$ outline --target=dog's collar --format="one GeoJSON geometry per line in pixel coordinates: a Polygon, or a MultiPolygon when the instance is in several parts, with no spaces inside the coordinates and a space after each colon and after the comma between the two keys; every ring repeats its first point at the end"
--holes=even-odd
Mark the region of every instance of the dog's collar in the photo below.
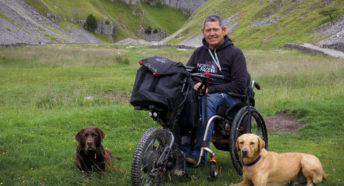
{"type": "Polygon", "coordinates": [[[243,165],[248,167],[251,166],[252,166],[258,162],[261,158],[260,154],[257,159],[254,161],[248,164],[243,163],[243,165]]]}

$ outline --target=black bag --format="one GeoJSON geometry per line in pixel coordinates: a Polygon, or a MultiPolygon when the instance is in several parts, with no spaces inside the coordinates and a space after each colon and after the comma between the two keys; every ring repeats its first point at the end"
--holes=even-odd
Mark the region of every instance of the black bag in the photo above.
{"type": "Polygon", "coordinates": [[[181,62],[177,63],[173,61],[166,58],[154,56],[143,60],[139,62],[142,66],[138,69],[131,97],[130,102],[136,109],[150,110],[156,108],[168,111],[174,111],[180,107],[185,100],[186,94],[188,88],[187,84],[190,74],[186,71],[185,67],[181,62]]]}
{"type": "Polygon", "coordinates": [[[182,130],[181,135],[186,135],[190,133],[190,131],[194,131],[196,128],[199,121],[200,116],[199,113],[199,103],[198,96],[197,92],[192,89],[192,87],[189,88],[191,88],[187,95],[187,98],[184,104],[184,107],[181,113],[179,123],[182,130]]]}

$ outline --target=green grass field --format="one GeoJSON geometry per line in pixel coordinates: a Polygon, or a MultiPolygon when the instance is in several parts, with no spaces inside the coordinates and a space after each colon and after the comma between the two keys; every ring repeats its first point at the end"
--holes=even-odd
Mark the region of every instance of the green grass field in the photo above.
{"type": "MultiPolygon", "coordinates": [[[[130,168],[132,156],[137,142],[146,129],[158,126],[149,117],[146,111],[135,111],[129,103],[130,95],[138,65],[137,60],[155,55],[162,56],[185,63],[193,51],[180,51],[175,48],[166,48],[154,49],[143,46],[128,49],[124,46],[110,44],[102,45],[49,45],[37,47],[0,48],[0,185],[130,185],[130,168]],[[103,145],[116,155],[122,157],[122,161],[113,160],[112,164],[116,167],[125,170],[124,174],[116,172],[107,167],[107,171],[101,180],[95,175],[88,179],[75,168],[73,161],[77,144],[75,136],[80,129],[87,126],[97,126],[103,130],[105,134],[103,145]]],[[[300,53],[296,51],[275,49],[277,50],[244,50],[247,60],[249,71],[254,79],[260,83],[262,90],[256,92],[256,107],[265,117],[285,110],[299,120],[306,123],[304,127],[293,133],[269,133],[269,150],[277,152],[300,152],[311,153],[319,157],[328,176],[328,180],[318,185],[344,185],[344,60],[300,53]]],[[[209,169],[208,165],[195,169],[189,168],[187,171],[191,179],[172,177],[172,179],[167,178],[161,185],[217,185],[222,186],[238,182],[242,179],[237,175],[231,162],[229,153],[217,150],[220,172],[216,180],[209,179],[209,169]]]]}

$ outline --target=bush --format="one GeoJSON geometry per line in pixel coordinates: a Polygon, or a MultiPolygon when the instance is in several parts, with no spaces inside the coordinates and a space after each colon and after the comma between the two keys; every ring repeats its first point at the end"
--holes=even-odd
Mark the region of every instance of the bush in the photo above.
{"type": "Polygon", "coordinates": [[[151,26],[148,26],[145,30],[146,35],[147,34],[151,34],[152,30],[151,26]]]}
{"type": "Polygon", "coordinates": [[[87,17],[85,25],[87,30],[88,30],[92,32],[94,32],[94,31],[97,27],[97,21],[95,17],[96,16],[94,16],[91,14],[87,17]]]}
{"type": "Polygon", "coordinates": [[[118,64],[129,65],[130,63],[130,62],[127,56],[116,56],[115,58],[115,62],[120,63],[118,64]]]}
{"type": "Polygon", "coordinates": [[[333,17],[334,13],[338,10],[335,8],[327,8],[329,9],[325,9],[321,11],[320,10],[320,14],[324,16],[329,16],[331,23],[333,21],[333,17]]]}

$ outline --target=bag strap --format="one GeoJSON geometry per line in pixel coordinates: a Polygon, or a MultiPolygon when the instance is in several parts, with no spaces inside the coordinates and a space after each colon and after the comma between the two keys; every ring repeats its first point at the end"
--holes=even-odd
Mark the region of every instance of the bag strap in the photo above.
{"type": "Polygon", "coordinates": [[[155,91],[158,84],[161,78],[160,78],[156,76],[155,75],[152,83],[149,88],[149,92],[150,91],[154,92],[155,91]]]}

